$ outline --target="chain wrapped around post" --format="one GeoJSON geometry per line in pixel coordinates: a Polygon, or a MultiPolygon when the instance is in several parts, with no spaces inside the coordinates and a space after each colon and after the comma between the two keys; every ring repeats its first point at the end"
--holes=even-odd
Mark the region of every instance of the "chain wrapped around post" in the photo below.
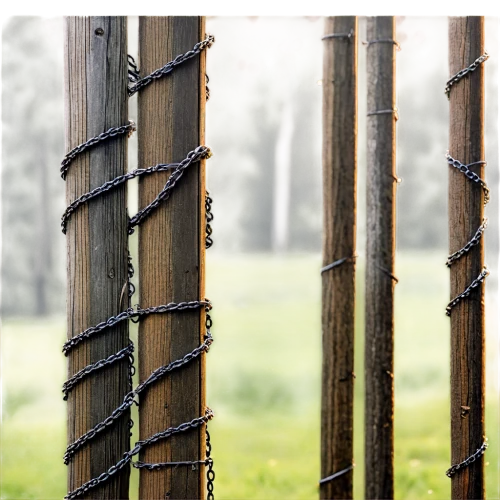
{"type": "MultiPolygon", "coordinates": [[[[490,200],[490,191],[484,179],[470,169],[471,166],[478,165],[487,165],[486,161],[478,161],[468,164],[464,164],[460,161],[454,158],[447,152],[445,156],[449,166],[454,168],[463,174],[470,181],[482,189],[485,206],[490,200]]],[[[463,257],[475,246],[479,244],[483,233],[487,226],[488,219],[484,217],[481,224],[469,241],[467,241],[463,247],[449,255],[446,264],[449,269],[463,257]]],[[[446,308],[446,315],[451,316],[452,310],[456,306],[463,300],[470,296],[471,293],[482,284],[490,273],[486,266],[483,266],[481,271],[477,277],[473,279],[465,289],[449,302],[446,308]]],[[[467,67],[461,70],[454,75],[447,81],[444,92],[449,100],[452,87],[463,78],[467,76],[476,69],[490,57],[486,52],[467,67]]],[[[488,447],[488,439],[483,436],[483,442],[477,450],[460,463],[451,466],[446,472],[446,476],[450,478],[458,472],[466,468],[482,456],[488,447]]]]}
{"type": "MultiPolygon", "coordinates": [[[[67,356],[72,349],[82,342],[100,333],[122,321],[129,320],[136,322],[146,315],[171,313],[204,308],[206,312],[206,333],[203,343],[183,357],[153,371],[148,378],[133,389],[132,378],[135,372],[133,353],[134,347],[132,342],[120,351],[85,367],[70,377],[63,385],[64,400],[67,400],[69,393],[81,380],[103,368],[125,359],[129,361],[129,381],[130,391],[124,398],[122,404],[117,408],[103,421],[96,425],[67,447],[64,457],[65,465],[70,462],[75,453],[98,434],[105,430],[125,414],[126,410],[134,404],[139,405],[136,397],[148,387],[171,372],[182,367],[209,350],[213,340],[211,333],[212,320],[209,313],[212,306],[209,300],[198,300],[167,304],[146,308],[131,308],[131,298],[135,291],[135,287],[131,280],[134,274],[132,259],[129,253],[128,258],[128,280],[125,284],[120,299],[121,305],[124,293],[128,295],[128,308],[119,314],[85,330],[64,343],[63,352],[67,356]]],[[[188,154],[180,163],[160,164],[143,169],[137,169],[111,180],[74,200],[67,208],[62,216],[62,232],[65,233],[72,214],[81,206],[90,200],[136,177],[162,171],[173,170],[162,190],[153,201],[128,221],[128,233],[132,234],[134,229],[162,203],[167,200],[186,169],[191,165],[211,156],[210,148],[204,146],[200,146],[188,154]]],[[[132,458],[146,446],[176,434],[200,427],[213,418],[213,411],[207,408],[204,415],[175,427],[171,427],[137,443],[133,449],[125,453],[120,461],[103,473],[80,486],[66,495],[65,499],[72,500],[80,497],[92,489],[105,482],[117,472],[132,462],[132,458]]],[[[172,61],[144,78],[140,78],[140,72],[133,58],[128,56],[129,97],[153,81],[169,74],[178,66],[211,46],[214,41],[213,35],[207,35],[204,40],[196,44],[192,50],[178,56],[172,61]]],[[[111,128],[79,145],[66,154],[61,164],[61,176],[65,181],[68,170],[73,159],[91,147],[109,139],[126,133],[130,135],[137,128],[131,120],[127,125],[111,128]]],[[[148,464],[141,462],[132,463],[133,467],[154,470],[161,467],[187,465],[195,468],[200,464],[207,466],[207,477],[208,499],[213,499],[213,460],[210,456],[211,449],[209,432],[206,429],[206,458],[202,460],[148,464]]],[[[210,210],[212,201],[207,192],[205,201],[206,207],[206,249],[212,245],[210,221],[214,218],[210,210]]],[[[207,86],[206,94],[208,100],[209,92],[207,86]]],[[[130,429],[134,425],[130,419],[130,429]]]]}

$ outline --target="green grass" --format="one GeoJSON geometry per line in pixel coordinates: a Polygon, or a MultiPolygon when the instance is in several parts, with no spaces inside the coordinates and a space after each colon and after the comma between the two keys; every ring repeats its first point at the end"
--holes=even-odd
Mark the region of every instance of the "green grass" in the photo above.
{"type": "MultiPolygon", "coordinates": [[[[311,255],[278,257],[260,255],[224,257],[215,254],[208,257],[207,294],[213,302],[214,342],[207,360],[208,402],[217,417],[210,423],[216,476],[215,493],[217,499],[317,499],[319,472],[319,413],[321,353],[319,257],[311,255]]],[[[396,288],[395,423],[395,479],[396,499],[449,499],[449,480],[443,473],[449,466],[449,323],[444,311],[448,296],[448,276],[442,255],[426,254],[398,255],[396,270],[400,282],[396,288]]],[[[65,359],[61,352],[65,325],[64,318],[31,321],[4,321],[2,338],[3,419],[1,433],[1,499],[61,498],[65,494],[66,470],[61,460],[65,444],[65,407],[60,390],[65,374],[65,359]]],[[[363,316],[362,261],[360,257],[356,333],[355,453],[355,498],[363,499],[363,316]]],[[[488,387],[486,422],[490,445],[487,454],[487,498],[498,498],[498,422],[497,387],[495,382],[488,387]]],[[[490,356],[488,373],[496,373],[498,358],[490,356]]],[[[132,498],[136,498],[137,473],[133,471],[132,498]]]]}

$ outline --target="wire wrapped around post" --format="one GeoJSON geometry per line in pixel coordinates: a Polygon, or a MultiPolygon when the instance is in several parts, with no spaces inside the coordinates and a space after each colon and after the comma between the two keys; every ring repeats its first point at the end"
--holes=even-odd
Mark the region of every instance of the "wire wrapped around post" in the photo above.
{"type": "Polygon", "coordinates": [[[400,47],[396,39],[395,17],[381,16],[367,18],[366,58],[367,62],[367,165],[366,188],[366,255],[365,290],[365,498],[376,499],[394,499],[394,290],[398,281],[395,275],[396,188],[399,180],[396,174],[396,128],[398,117],[396,105],[396,52],[400,47]]]}
{"type": "Polygon", "coordinates": [[[448,213],[449,217],[449,256],[446,264],[450,269],[450,301],[445,310],[451,321],[451,461],[452,465],[445,473],[451,480],[451,498],[456,499],[485,499],[483,455],[487,447],[484,424],[485,362],[484,282],[489,273],[484,264],[484,232],[487,222],[484,216],[484,206],[489,201],[490,193],[484,178],[486,162],[484,156],[484,64],[488,57],[484,50],[484,19],[480,17],[451,17],[449,21],[449,68],[451,77],[446,84],[445,93],[448,97],[450,106],[450,127],[449,150],[446,155],[449,173],[448,213]]]}
{"type": "Polygon", "coordinates": [[[354,330],[356,247],[357,106],[357,59],[358,25],[356,16],[336,16],[325,19],[325,34],[323,38],[323,156],[323,266],[321,270],[322,288],[322,357],[321,436],[321,461],[320,498],[353,498],[353,436],[354,364],[354,330]]]}
{"type": "MultiPolygon", "coordinates": [[[[126,324],[127,320],[137,320],[152,316],[168,317],[182,311],[184,315],[194,310],[203,321],[200,327],[201,344],[165,365],[155,367],[134,390],[132,386],[134,345],[130,343],[117,352],[84,366],[73,373],[63,387],[64,399],[68,399],[82,383],[103,372],[104,368],[115,366],[122,360],[128,360],[128,391],[119,405],[104,418],[74,439],[69,445],[64,456],[65,464],[71,463],[75,455],[103,436],[122,421],[124,415],[129,415],[132,404],[138,404],[136,397],[144,395],[144,390],[163,381],[166,376],[192,364],[207,352],[212,342],[211,330],[212,322],[209,312],[212,306],[209,301],[200,299],[132,309],[129,304],[135,288],[131,281],[134,272],[130,254],[124,258],[125,279],[121,292],[116,294],[116,302],[120,307],[128,301],[128,307],[117,314],[109,317],[69,338],[62,348],[66,356],[75,349],[90,345],[109,336],[111,331],[126,324]]],[[[169,198],[172,191],[178,184],[182,185],[181,178],[195,166],[212,155],[206,146],[199,146],[187,154],[186,158],[178,163],[162,164],[133,171],[103,182],[87,192],[73,197],[62,217],[62,228],[64,233],[73,227],[90,203],[96,198],[107,196],[123,189],[126,181],[135,177],[154,174],[165,171],[170,174],[159,194],[145,205],[124,227],[129,234],[153,213],[169,198]]],[[[70,491],[65,498],[71,500],[81,497],[98,486],[109,485],[114,479],[122,476],[128,469],[133,457],[155,443],[199,427],[206,428],[206,424],[213,416],[213,412],[207,407],[202,415],[184,423],[170,426],[138,442],[133,449],[124,453],[121,459],[101,470],[90,479],[79,484],[70,483],[70,491]]],[[[73,161],[79,158],[91,148],[101,155],[99,148],[113,138],[135,130],[135,125],[131,123],[124,126],[112,127],[75,147],[65,156],[61,165],[61,176],[71,182],[68,172],[73,161]]],[[[176,58],[173,63],[162,68],[171,68],[152,78],[150,74],[144,78],[148,82],[140,87],[140,73],[133,59],[129,57],[130,67],[128,77],[132,89],[142,88],[153,81],[172,72],[173,68],[192,58],[211,45],[213,37],[208,35],[203,41],[195,45],[194,49],[176,58]]],[[[206,431],[206,449],[200,448],[199,452],[205,455],[204,459],[176,462],[175,466],[190,464],[193,468],[197,464],[206,464],[209,487],[209,499],[213,498],[213,459],[209,456],[210,444],[208,431],[206,431]]],[[[211,219],[207,218],[200,226],[199,233],[203,250],[208,243],[209,232],[207,228],[211,219]]],[[[128,482],[122,484],[122,490],[114,496],[123,498],[128,496],[128,482]]],[[[95,30],[96,36],[101,36],[105,31],[100,28],[95,30]]],[[[79,175],[78,164],[72,168],[75,175],[79,175]]],[[[158,468],[172,464],[163,462],[158,468]]],[[[207,201],[203,195],[203,207],[207,201]]],[[[128,427],[134,425],[130,419],[128,427]]],[[[205,88],[202,95],[206,97],[205,88]]]]}

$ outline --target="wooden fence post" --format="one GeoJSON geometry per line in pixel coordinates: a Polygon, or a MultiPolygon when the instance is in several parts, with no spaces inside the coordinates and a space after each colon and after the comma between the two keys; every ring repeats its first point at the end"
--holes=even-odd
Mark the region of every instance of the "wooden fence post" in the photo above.
{"type": "Polygon", "coordinates": [[[373,17],[367,19],[367,202],[367,220],[365,315],[365,497],[372,499],[392,499],[394,494],[393,477],[393,429],[394,407],[393,355],[394,325],[394,287],[396,280],[394,276],[395,230],[395,191],[396,187],[395,156],[395,128],[397,116],[395,109],[395,17],[373,17]]]}
{"type": "MultiPolygon", "coordinates": [[[[145,307],[204,298],[204,216],[205,177],[204,160],[188,168],[169,200],[161,204],[139,227],[140,304],[145,307]]],[[[204,141],[205,80],[205,51],[177,67],[170,75],[159,79],[139,92],[138,101],[139,169],[160,163],[179,162],[204,141]]],[[[140,439],[146,439],[155,433],[191,420],[204,414],[205,409],[204,376],[204,362],[198,358],[149,387],[140,400],[140,439]]],[[[151,315],[141,320],[139,331],[139,358],[140,380],[144,380],[157,368],[180,358],[200,345],[204,334],[204,311],[194,310],[180,313],[151,315]]],[[[139,21],[139,52],[141,76],[147,75],[190,49],[206,35],[203,17],[173,17],[141,17],[139,21]]],[[[154,471],[140,469],[140,499],[194,499],[204,497],[203,467],[178,466],[154,471]]],[[[141,455],[141,461],[154,463],[170,461],[193,461],[205,458],[205,427],[202,426],[147,447],[141,455]]],[[[141,209],[153,200],[165,185],[170,173],[164,172],[140,179],[139,185],[139,204],[141,209]]]]}
{"type": "MultiPolygon", "coordinates": [[[[481,282],[465,300],[459,301],[449,312],[451,320],[451,464],[458,464],[466,459],[484,444],[485,355],[484,286],[481,282]]],[[[465,165],[484,161],[484,64],[479,64],[475,70],[454,83],[449,93],[450,109],[449,156],[465,165]]],[[[479,183],[473,182],[456,168],[449,168],[449,250],[453,253],[464,247],[471,239],[483,222],[485,194],[479,183]]],[[[484,54],[484,17],[455,17],[449,19],[449,68],[451,76],[472,64],[477,58],[484,54]]],[[[482,272],[484,260],[483,237],[477,244],[450,265],[450,293],[452,300],[463,292],[482,272]]],[[[481,455],[475,462],[451,475],[451,492],[453,499],[485,499],[483,460],[481,455]]],[[[484,163],[477,163],[468,170],[484,178],[484,163]]]]}
{"type": "Polygon", "coordinates": [[[326,18],[325,23],[323,81],[323,266],[322,273],[322,319],[323,341],[321,434],[321,467],[320,498],[329,499],[353,499],[353,428],[355,267],[356,234],[357,88],[357,17],[351,16],[326,18]]]}
{"type": "MultiPolygon", "coordinates": [[[[67,284],[67,322],[68,339],[120,312],[128,306],[122,295],[122,291],[127,283],[127,256],[128,246],[126,200],[126,187],[120,186],[104,195],[89,201],[73,215],[67,226],[67,247],[68,261],[67,284]]],[[[66,17],[65,22],[65,108],[66,146],[68,150],[113,127],[127,124],[127,58],[126,47],[127,20],[123,17],[66,17]]],[[[81,380],[68,395],[68,443],[73,442],[111,414],[122,402],[129,389],[129,374],[128,357],[81,380]]],[[[66,196],[68,204],[81,195],[127,171],[126,134],[101,143],[78,155],[72,162],[67,173],[66,196]]],[[[71,491],[104,472],[121,459],[130,444],[128,412],[111,426],[86,443],[69,462],[68,487],[71,491]]],[[[69,352],[69,375],[71,376],[86,366],[116,353],[129,345],[127,322],[122,322],[102,333],[80,343],[69,352]]],[[[128,499],[129,466],[90,492],[91,498],[128,499]]]]}

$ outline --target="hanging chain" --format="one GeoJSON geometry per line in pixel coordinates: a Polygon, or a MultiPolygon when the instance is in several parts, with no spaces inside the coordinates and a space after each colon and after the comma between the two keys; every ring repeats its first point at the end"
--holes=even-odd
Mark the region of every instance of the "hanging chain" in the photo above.
{"type": "Polygon", "coordinates": [[[213,201],[210,196],[208,191],[206,191],[205,198],[205,215],[206,221],[205,230],[206,234],[205,243],[205,247],[206,249],[210,248],[213,244],[211,223],[214,218],[213,214],[211,210],[213,201]]]}
{"type": "Polygon", "coordinates": [[[207,500],[214,500],[214,496],[213,493],[214,487],[215,473],[213,469],[213,460],[211,456],[211,452],[212,448],[210,440],[210,435],[208,429],[208,425],[206,428],[206,461],[208,466],[206,474],[207,480],[207,500]]]}
{"type": "MultiPolygon", "coordinates": [[[[124,415],[133,404],[139,404],[135,398],[146,388],[172,371],[189,363],[203,353],[207,353],[213,340],[210,330],[212,323],[209,313],[212,304],[207,300],[197,300],[156,306],[143,309],[138,306],[135,310],[131,307],[131,299],[136,289],[131,280],[135,273],[130,253],[128,253],[128,277],[123,289],[120,304],[125,290],[128,296],[128,308],[119,314],[89,328],[68,340],[62,347],[66,356],[77,345],[84,340],[124,320],[138,321],[143,316],[155,313],[168,313],[204,307],[206,312],[206,332],[204,342],[185,356],[153,371],[148,378],[133,389],[133,377],[135,373],[133,352],[134,348],[133,343],[107,358],[88,365],[68,379],[63,386],[64,399],[66,400],[70,391],[84,378],[94,372],[128,357],[129,361],[128,381],[130,390],[125,396],[121,405],[117,408],[103,421],[99,423],[67,447],[63,462],[68,464],[77,450],[124,415]]],[[[163,189],[151,203],[129,220],[128,233],[132,234],[135,226],[139,224],[163,201],[168,199],[171,192],[189,165],[211,156],[210,149],[205,146],[200,146],[188,154],[180,163],[162,164],[143,169],[137,169],[107,182],[73,201],[67,208],[62,217],[62,231],[66,233],[67,222],[73,213],[82,205],[92,199],[138,176],[162,171],[173,170],[163,189]]],[[[213,416],[213,411],[207,408],[204,416],[157,433],[144,440],[137,443],[133,450],[126,452],[121,460],[97,477],[92,479],[68,494],[65,499],[72,500],[84,494],[91,489],[108,480],[111,476],[131,462],[132,458],[145,446],[169,437],[174,434],[196,428],[208,422],[213,416]]],[[[172,61],[141,80],[139,70],[132,56],[128,56],[128,79],[130,83],[128,90],[129,97],[156,79],[168,74],[176,67],[212,45],[215,38],[208,34],[204,40],[196,44],[192,50],[177,57],[172,61]]],[[[68,152],[61,163],[61,177],[66,179],[68,169],[74,158],[96,144],[109,139],[126,133],[130,134],[137,129],[131,120],[127,125],[111,128],[97,136],[90,139],[68,152]]],[[[213,499],[213,479],[212,460],[208,451],[207,459],[191,461],[154,464],[134,463],[134,467],[144,467],[151,470],[168,465],[191,465],[204,464],[212,470],[209,491],[209,498],[213,499]]],[[[210,211],[211,200],[207,192],[206,243],[212,245],[210,221],[214,218],[210,211]]],[[[206,98],[209,99],[208,75],[206,75],[206,98]]],[[[130,418],[129,423],[130,430],[134,424],[130,418]]]]}

